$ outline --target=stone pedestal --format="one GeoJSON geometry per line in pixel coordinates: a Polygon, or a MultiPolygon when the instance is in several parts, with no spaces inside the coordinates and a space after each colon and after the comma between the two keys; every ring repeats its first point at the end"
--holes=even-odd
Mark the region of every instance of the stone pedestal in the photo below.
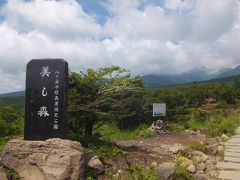
{"type": "Polygon", "coordinates": [[[63,140],[58,138],[50,139],[44,141],[29,141],[18,139],[12,140],[8,142],[2,155],[1,154],[1,159],[0,164],[2,164],[9,168],[13,169],[15,171],[25,180],[63,180],[68,179],[75,180],[84,179],[84,154],[82,146],[79,142],[67,140],[63,140]]]}

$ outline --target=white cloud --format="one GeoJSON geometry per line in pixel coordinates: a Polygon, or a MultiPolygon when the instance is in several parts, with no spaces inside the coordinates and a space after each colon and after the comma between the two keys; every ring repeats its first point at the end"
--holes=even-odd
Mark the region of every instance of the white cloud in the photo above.
{"type": "Polygon", "coordinates": [[[165,2],[164,7],[170,10],[180,10],[180,11],[184,10],[188,10],[193,8],[196,2],[196,0],[165,0],[165,2]]]}
{"type": "Polygon", "coordinates": [[[24,89],[25,66],[30,59],[37,58],[63,58],[67,60],[72,70],[83,70],[89,67],[95,68],[104,66],[117,65],[130,69],[135,74],[179,74],[203,66],[215,69],[232,66],[240,64],[239,56],[240,24],[239,6],[235,0],[167,0],[161,5],[156,6],[152,1],[144,0],[130,0],[126,1],[118,0],[107,0],[105,6],[110,14],[104,26],[92,16],[86,13],[81,6],[74,0],[49,1],[41,0],[26,1],[22,0],[8,0],[0,11],[1,15],[5,17],[4,21],[0,22],[0,35],[1,39],[0,48],[0,75],[4,78],[4,82],[0,86],[0,92],[6,92],[24,89]]]}
{"type": "Polygon", "coordinates": [[[36,0],[32,1],[14,0],[8,0],[8,3],[3,7],[2,11],[6,18],[6,21],[13,27],[19,30],[26,31],[37,29],[37,30],[50,36],[59,38],[63,36],[65,38],[76,36],[83,37],[87,36],[89,38],[93,37],[97,37],[101,32],[101,27],[97,24],[93,18],[84,12],[79,4],[74,0],[54,1],[36,0]]]}
{"type": "Polygon", "coordinates": [[[194,8],[193,16],[195,16],[192,23],[193,33],[193,37],[198,41],[216,41],[221,35],[226,33],[231,30],[237,17],[237,13],[239,10],[237,6],[236,1],[232,0],[213,0],[210,2],[206,0],[201,0],[203,1],[198,1],[195,10],[194,8]]]}

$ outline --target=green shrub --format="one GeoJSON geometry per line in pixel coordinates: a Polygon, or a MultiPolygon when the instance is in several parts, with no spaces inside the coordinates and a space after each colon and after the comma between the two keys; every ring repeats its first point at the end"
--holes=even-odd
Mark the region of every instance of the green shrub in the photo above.
{"type": "Polygon", "coordinates": [[[0,138],[0,152],[3,152],[1,151],[5,148],[4,147],[8,141],[12,139],[17,138],[17,136],[8,136],[0,138]]]}
{"type": "Polygon", "coordinates": [[[206,153],[206,150],[207,144],[192,144],[190,148],[191,151],[200,151],[204,153],[206,153]]]}
{"type": "Polygon", "coordinates": [[[191,117],[191,119],[193,119],[198,122],[203,122],[207,120],[208,118],[208,117],[207,113],[198,109],[196,109],[192,112],[191,117]]]}
{"type": "Polygon", "coordinates": [[[0,130],[1,128],[0,134],[0,138],[3,137],[8,136],[19,135],[23,133],[24,120],[23,119],[23,110],[17,109],[19,110],[14,110],[14,108],[12,107],[7,106],[0,109],[0,130]]]}
{"type": "Polygon", "coordinates": [[[9,180],[22,180],[18,174],[14,171],[13,170],[6,167],[2,165],[0,165],[0,172],[4,172],[9,180]]]}
{"type": "Polygon", "coordinates": [[[223,134],[229,134],[229,135],[233,134],[235,129],[239,126],[240,126],[240,119],[239,115],[235,114],[234,114],[227,117],[212,117],[210,120],[207,133],[211,136],[213,137],[217,136],[221,136],[223,134]]]}
{"type": "Polygon", "coordinates": [[[193,175],[185,168],[189,165],[189,159],[183,156],[178,156],[180,155],[176,156],[174,162],[176,163],[177,167],[175,174],[175,179],[178,180],[192,180],[194,179],[193,175]]]}
{"type": "Polygon", "coordinates": [[[194,180],[194,178],[192,174],[186,169],[180,165],[178,165],[176,171],[175,175],[175,179],[180,180],[194,180]]]}
{"type": "Polygon", "coordinates": [[[168,127],[169,130],[175,132],[179,132],[179,133],[184,131],[184,130],[188,128],[184,125],[187,123],[181,122],[175,123],[169,122],[168,127]]]}
{"type": "Polygon", "coordinates": [[[132,180],[159,180],[159,177],[156,176],[156,172],[154,168],[147,169],[143,166],[139,164],[134,164],[129,171],[130,172],[130,176],[132,180]]]}

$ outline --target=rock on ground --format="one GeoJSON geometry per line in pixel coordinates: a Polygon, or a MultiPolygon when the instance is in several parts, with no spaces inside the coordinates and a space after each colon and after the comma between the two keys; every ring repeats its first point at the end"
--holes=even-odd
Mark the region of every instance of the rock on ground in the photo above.
{"type": "Polygon", "coordinates": [[[18,139],[12,140],[8,142],[2,155],[0,163],[14,170],[25,180],[63,180],[68,179],[75,180],[84,179],[84,160],[83,149],[80,143],[75,141],[65,140],[56,138],[43,141],[29,141],[18,139]]]}
{"type": "Polygon", "coordinates": [[[150,167],[154,167],[154,168],[158,166],[157,162],[155,161],[151,163],[150,166],[150,167]]]}
{"type": "Polygon", "coordinates": [[[186,147],[178,145],[174,145],[174,146],[169,147],[169,151],[174,154],[176,154],[180,152],[182,152],[186,149],[184,148],[186,147]]]}
{"type": "Polygon", "coordinates": [[[196,171],[196,167],[192,164],[188,166],[187,170],[192,173],[195,173],[196,171]]]}
{"type": "Polygon", "coordinates": [[[183,131],[185,132],[183,133],[191,135],[196,135],[198,133],[192,130],[187,129],[183,131]]]}
{"type": "Polygon", "coordinates": [[[223,141],[225,141],[229,140],[229,137],[227,135],[223,134],[222,135],[221,137],[223,141]]]}
{"type": "Polygon", "coordinates": [[[175,172],[177,168],[176,164],[174,163],[168,162],[164,162],[166,163],[161,163],[163,164],[159,165],[157,172],[158,178],[159,176],[161,180],[172,180],[174,178],[175,172]]]}
{"type": "Polygon", "coordinates": [[[90,153],[85,154],[86,169],[87,168],[91,170],[96,174],[103,174],[105,171],[104,165],[102,163],[99,158],[96,154],[97,153],[92,152],[90,153]]]}
{"type": "Polygon", "coordinates": [[[224,151],[224,147],[220,145],[220,146],[217,147],[218,154],[219,153],[220,153],[224,151]]]}
{"type": "Polygon", "coordinates": [[[205,171],[206,167],[207,168],[205,163],[201,162],[203,163],[197,164],[196,169],[197,167],[197,171],[205,171]]]}
{"type": "Polygon", "coordinates": [[[209,179],[206,174],[200,173],[196,173],[194,176],[196,180],[209,180],[209,179]]]}
{"type": "Polygon", "coordinates": [[[209,156],[208,156],[202,152],[200,151],[193,151],[192,153],[193,157],[192,160],[196,163],[207,162],[205,161],[209,159],[209,156]]]}

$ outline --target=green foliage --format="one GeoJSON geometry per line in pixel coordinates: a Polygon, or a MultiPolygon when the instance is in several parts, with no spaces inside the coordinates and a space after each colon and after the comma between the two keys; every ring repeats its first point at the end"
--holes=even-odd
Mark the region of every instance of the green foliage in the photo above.
{"type": "Polygon", "coordinates": [[[0,152],[2,151],[5,145],[9,140],[14,138],[20,135],[22,135],[23,131],[24,123],[23,102],[23,98],[11,98],[3,97],[5,98],[0,98],[0,145],[0,152]],[[3,104],[5,103],[6,105],[3,104]]]}
{"type": "Polygon", "coordinates": [[[177,166],[177,168],[175,174],[175,179],[180,180],[193,180],[194,178],[193,176],[186,168],[189,164],[188,160],[189,162],[188,158],[186,158],[182,156],[176,156],[174,162],[175,160],[175,162],[177,166]]]}
{"type": "Polygon", "coordinates": [[[23,109],[24,105],[24,97],[0,97],[0,109],[4,107],[9,106],[13,108],[18,110],[19,109],[23,109]]]}
{"type": "Polygon", "coordinates": [[[225,133],[229,134],[233,133],[234,129],[239,126],[239,119],[238,117],[240,113],[231,114],[228,110],[233,108],[233,104],[236,107],[240,106],[235,104],[240,100],[240,78],[232,84],[216,83],[216,82],[201,84],[195,83],[191,85],[187,86],[182,86],[171,88],[152,89],[148,89],[144,97],[145,119],[153,120],[152,115],[152,102],[165,102],[167,105],[167,119],[169,123],[169,130],[179,132],[181,132],[185,129],[191,129],[196,130],[200,128],[207,128],[209,136],[216,136],[225,133]],[[212,98],[216,99],[218,105],[212,109],[204,111],[202,105],[204,103],[206,98],[212,98]]]}
{"type": "Polygon", "coordinates": [[[147,169],[143,166],[139,164],[134,164],[129,167],[130,179],[135,180],[159,180],[159,177],[156,176],[156,170],[152,168],[148,169],[147,169]]]}
{"type": "Polygon", "coordinates": [[[192,119],[196,120],[194,121],[202,122],[206,121],[208,118],[208,114],[205,112],[198,109],[195,109],[192,111],[191,118],[192,119]]]}
{"type": "Polygon", "coordinates": [[[190,172],[186,169],[180,165],[178,165],[176,170],[175,177],[177,180],[194,180],[194,178],[190,172]]]}
{"type": "Polygon", "coordinates": [[[0,130],[1,128],[0,135],[0,139],[1,137],[17,135],[22,134],[23,130],[23,111],[18,109],[18,110],[11,108],[13,107],[7,106],[0,109],[0,130]]]}
{"type": "Polygon", "coordinates": [[[168,127],[169,130],[171,131],[180,133],[184,131],[186,127],[185,124],[187,123],[181,122],[169,122],[168,127]]]}
{"type": "Polygon", "coordinates": [[[79,134],[80,135],[73,134],[73,136],[71,136],[71,139],[78,141],[80,141],[82,145],[84,148],[85,152],[92,152],[92,151],[96,152],[101,159],[103,159],[103,160],[116,155],[123,155],[127,152],[124,151],[113,142],[114,141],[106,140],[96,135],[91,136],[93,137],[89,137],[87,136],[83,137],[79,134]]]}
{"type": "Polygon", "coordinates": [[[3,137],[0,137],[0,154],[4,148],[4,147],[8,141],[17,137],[18,136],[7,136],[3,137]]]}
{"type": "Polygon", "coordinates": [[[232,85],[232,93],[234,97],[234,98],[238,98],[239,100],[240,96],[240,78],[236,79],[235,79],[232,85]]]}
{"type": "Polygon", "coordinates": [[[240,118],[238,113],[234,113],[226,117],[211,117],[209,122],[208,129],[207,133],[211,136],[213,137],[217,136],[221,136],[223,134],[233,134],[235,129],[240,126],[240,118]]]}
{"type": "Polygon", "coordinates": [[[108,172],[107,175],[113,180],[123,180],[127,179],[136,180],[159,180],[159,178],[156,174],[156,170],[153,168],[146,168],[143,166],[139,164],[132,164],[128,161],[126,159],[128,167],[127,172],[119,171],[117,174],[113,175],[113,174],[108,172]]]}
{"type": "Polygon", "coordinates": [[[148,129],[149,126],[145,124],[142,124],[138,126],[125,130],[121,130],[113,123],[105,123],[94,131],[94,135],[95,134],[107,140],[121,140],[134,139],[149,138],[153,136],[155,134],[148,129]]]}
{"type": "Polygon", "coordinates": [[[198,129],[207,127],[208,121],[206,120],[202,121],[198,121],[200,120],[193,118],[195,117],[191,117],[187,122],[185,126],[185,127],[189,129],[196,130],[198,129]]]}
{"type": "Polygon", "coordinates": [[[93,180],[97,179],[95,178],[96,176],[93,172],[89,171],[85,171],[85,180],[93,180]]]}
{"type": "Polygon", "coordinates": [[[191,151],[200,151],[204,153],[206,153],[207,149],[205,148],[207,148],[207,144],[201,144],[197,143],[199,144],[192,144],[190,148],[191,151]]]}
{"type": "Polygon", "coordinates": [[[139,120],[141,113],[141,102],[143,95],[143,84],[142,80],[138,77],[131,77],[130,73],[126,70],[119,67],[112,67],[108,68],[101,68],[97,70],[88,69],[86,73],[82,72],[78,73],[71,72],[69,78],[69,115],[70,113],[69,128],[72,134],[73,133],[85,135],[92,136],[92,129],[96,123],[108,121],[113,120],[122,128],[126,128],[130,123],[131,125],[131,120],[139,120]]]}
{"type": "Polygon", "coordinates": [[[13,170],[6,167],[2,165],[0,165],[0,171],[5,173],[8,179],[11,180],[22,180],[18,174],[14,171],[13,170]]]}
{"type": "MultiPolygon", "coordinates": [[[[205,98],[209,98],[210,97],[214,98],[218,101],[225,102],[229,104],[235,103],[234,97],[233,95],[231,86],[226,85],[223,83],[209,83],[201,84],[196,83],[187,86],[183,86],[172,88],[148,89],[144,97],[145,116],[152,120],[153,120],[152,115],[152,102],[165,102],[167,105],[167,116],[166,118],[174,122],[185,121],[189,119],[189,117],[192,113],[192,108],[196,108],[200,107],[202,103],[204,103],[205,98]]],[[[193,115],[195,119],[204,120],[206,116],[200,112],[195,111],[193,115]]]]}
{"type": "Polygon", "coordinates": [[[146,168],[143,166],[139,164],[133,164],[129,161],[126,153],[122,154],[128,167],[127,170],[127,172],[122,172],[121,170],[115,175],[110,174],[112,173],[108,173],[109,177],[114,180],[121,179],[126,180],[124,179],[139,180],[158,180],[159,178],[156,174],[156,169],[152,168],[146,168]]]}

